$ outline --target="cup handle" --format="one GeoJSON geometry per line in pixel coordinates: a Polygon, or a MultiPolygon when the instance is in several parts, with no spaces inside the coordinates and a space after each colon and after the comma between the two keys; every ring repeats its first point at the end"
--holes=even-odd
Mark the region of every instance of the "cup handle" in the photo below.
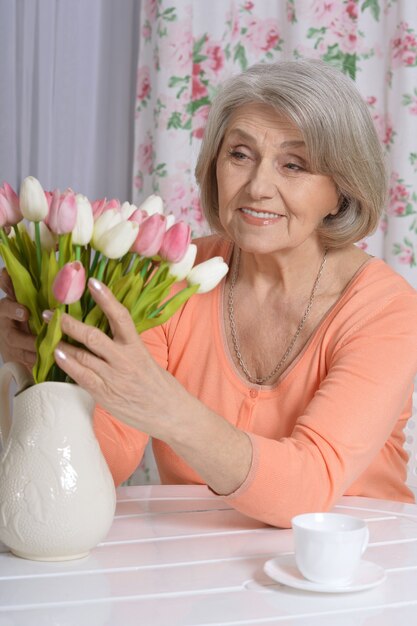
{"type": "Polygon", "coordinates": [[[367,526],[365,528],[365,534],[362,547],[361,553],[362,555],[365,551],[368,545],[369,541],[369,530],[367,526]]]}
{"type": "Polygon", "coordinates": [[[9,392],[10,384],[13,378],[17,385],[17,393],[34,384],[32,376],[21,363],[7,362],[0,369],[0,444],[4,447],[8,438],[11,425],[10,405],[9,392]]]}

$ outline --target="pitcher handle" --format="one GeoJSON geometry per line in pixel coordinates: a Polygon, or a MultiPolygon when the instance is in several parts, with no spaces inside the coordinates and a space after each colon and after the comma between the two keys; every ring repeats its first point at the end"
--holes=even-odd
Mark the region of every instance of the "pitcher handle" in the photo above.
{"type": "Polygon", "coordinates": [[[4,447],[8,437],[11,425],[10,405],[9,392],[10,384],[13,378],[17,385],[17,393],[34,384],[34,382],[30,373],[22,364],[13,362],[6,362],[0,369],[0,444],[4,447]]]}

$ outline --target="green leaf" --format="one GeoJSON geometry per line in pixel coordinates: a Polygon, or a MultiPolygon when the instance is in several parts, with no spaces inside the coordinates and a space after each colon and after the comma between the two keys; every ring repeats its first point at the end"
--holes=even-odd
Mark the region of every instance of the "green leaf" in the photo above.
{"type": "Polygon", "coordinates": [[[239,43],[235,46],[234,51],[234,53],[233,60],[239,62],[239,63],[241,67],[242,71],[246,69],[248,64],[248,62],[246,56],[245,48],[243,47],[241,43],[239,43]]]}
{"type": "Polygon", "coordinates": [[[190,80],[190,76],[188,75],[184,77],[181,77],[173,76],[169,79],[168,86],[170,87],[174,87],[178,85],[188,84],[190,80]]]}
{"type": "Polygon", "coordinates": [[[49,262],[49,255],[46,250],[42,250],[42,261],[41,278],[41,282],[40,289],[38,293],[38,308],[42,311],[49,308],[49,295],[48,284],[49,262]]]}
{"type": "Polygon", "coordinates": [[[149,315],[153,311],[158,308],[160,304],[169,294],[171,288],[176,279],[169,274],[166,279],[149,289],[144,289],[139,298],[131,309],[131,315],[135,323],[135,324],[149,315]]]}
{"type": "Polygon", "coordinates": [[[343,72],[347,74],[354,80],[356,76],[356,65],[357,57],[356,53],[352,54],[345,53],[343,61],[343,72]]]}
{"type": "Polygon", "coordinates": [[[133,283],[135,279],[135,275],[131,273],[127,274],[127,275],[120,277],[117,281],[112,287],[112,292],[113,294],[119,302],[122,302],[131,288],[133,283]]]}
{"type": "Polygon", "coordinates": [[[121,302],[127,309],[131,312],[135,304],[140,297],[143,285],[143,280],[140,274],[135,275],[130,288],[121,302]]]}
{"type": "Polygon", "coordinates": [[[22,251],[24,263],[29,272],[33,278],[35,285],[37,280],[37,265],[36,246],[34,242],[31,238],[25,227],[21,227],[23,228],[19,228],[19,232],[22,246],[22,251]]]}
{"type": "Polygon", "coordinates": [[[71,316],[80,321],[82,321],[83,316],[83,312],[80,299],[77,301],[68,305],[68,312],[71,316]]]}
{"type": "Polygon", "coordinates": [[[361,11],[363,12],[367,9],[369,8],[373,16],[376,21],[379,21],[380,11],[379,3],[378,0],[364,0],[366,1],[362,3],[361,7],[361,11]]]}
{"type": "Polygon", "coordinates": [[[110,259],[107,263],[103,279],[103,282],[111,289],[112,285],[119,279],[122,274],[123,268],[121,261],[118,259],[110,259]]]}
{"type": "Polygon", "coordinates": [[[199,285],[194,285],[184,289],[176,294],[166,305],[159,316],[150,319],[146,319],[136,324],[136,331],[139,333],[162,324],[172,317],[177,310],[198,290],[199,285]]]}
{"type": "Polygon", "coordinates": [[[39,314],[37,303],[38,291],[34,284],[31,276],[27,269],[18,261],[11,251],[9,247],[2,243],[0,245],[0,254],[4,261],[8,273],[12,281],[17,301],[28,309],[30,313],[29,326],[31,330],[34,334],[38,334],[42,327],[42,321],[39,314]]]}
{"type": "Polygon", "coordinates": [[[181,114],[178,112],[173,112],[170,117],[167,124],[167,128],[169,129],[174,128],[172,129],[177,129],[182,128],[182,121],[181,114]]]}
{"type": "Polygon", "coordinates": [[[206,95],[205,97],[189,102],[186,108],[187,112],[193,114],[201,107],[205,105],[210,105],[210,100],[206,95]]]}
{"type": "Polygon", "coordinates": [[[314,38],[318,36],[319,35],[324,35],[326,32],[326,28],[324,27],[322,27],[318,29],[316,28],[309,28],[307,32],[307,38],[314,38]]]}
{"type": "Polygon", "coordinates": [[[207,39],[207,37],[205,33],[202,37],[194,42],[193,51],[193,58],[194,64],[200,62],[196,60],[196,57],[201,54],[200,53],[207,39]]]}
{"type": "Polygon", "coordinates": [[[86,316],[84,320],[84,323],[90,326],[97,327],[99,327],[102,319],[103,316],[104,318],[104,314],[97,304],[92,309],[86,316]]]}
{"type": "Polygon", "coordinates": [[[159,163],[154,170],[153,174],[156,176],[162,177],[166,177],[167,176],[166,163],[159,163]]]}
{"type": "Polygon", "coordinates": [[[58,262],[56,258],[55,251],[52,250],[50,253],[49,258],[47,265],[48,272],[47,283],[48,303],[49,309],[55,309],[60,303],[54,298],[52,287],[56,276],[59,270],[58,266],[58,262]]]}
{"type": "Polygon", "coordinates": [[[48,324],[44,324],[37,338],[36,342],[37,354],[38,354],[37,361],[33,369],[33,376],[36,384],[46,381],[51,367],[55,364],[54,355],[54,351],[56,347],[61,340],[62,334],[60,322],[61,320],[61,309],[57,308],[55,311],[52,318],[48,324]]]}
{"type": "Polygon", "coordinates": [[[67,263],[71,262],[75,260],[75,253],[74,249],[72,245],[72,233],[67,233],[59,236],[59,267],[61,267],[67,263]]]}
{"type": "Polygon", "coordinates": [[[133,259],[133,262],[136,257],[136,253],[129,252],[124,255],[120,261],[122,275],[125,275],[130,267],[133,259]]]}
{"type": "Polygon", "coordinates": [[[177,9],[174,7],[169,7],[162,13],[158,16],[160,17],[166,21],[175,21],[177,18],[175,11],[177,9]]]}

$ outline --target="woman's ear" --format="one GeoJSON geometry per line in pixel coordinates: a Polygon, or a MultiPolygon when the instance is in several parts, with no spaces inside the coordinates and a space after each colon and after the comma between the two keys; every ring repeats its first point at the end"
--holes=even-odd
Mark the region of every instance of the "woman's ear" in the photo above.
{"type": "Polygon", "coordinates": [[[345,209],[349,206],[349,201],[347,197],[342,194],[339,195],[339,200],[337,205],[334,209],[329,212],[329,215],[335,216],[340,212],[338,211],[342,211],[345,209]]]}

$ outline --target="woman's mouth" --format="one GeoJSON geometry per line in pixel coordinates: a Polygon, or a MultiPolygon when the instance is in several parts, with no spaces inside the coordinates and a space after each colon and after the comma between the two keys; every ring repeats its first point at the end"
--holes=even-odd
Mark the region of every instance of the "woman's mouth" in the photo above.
{"type": "Polygon", "coordinates": [[[277,222],[283,217],[282,215],[266,211],[256,210],[250,208],[244,207],[240,207],[239,211],[244,217],[246,221],[252,224],[262,225],[266,225],[277,222]]]}

